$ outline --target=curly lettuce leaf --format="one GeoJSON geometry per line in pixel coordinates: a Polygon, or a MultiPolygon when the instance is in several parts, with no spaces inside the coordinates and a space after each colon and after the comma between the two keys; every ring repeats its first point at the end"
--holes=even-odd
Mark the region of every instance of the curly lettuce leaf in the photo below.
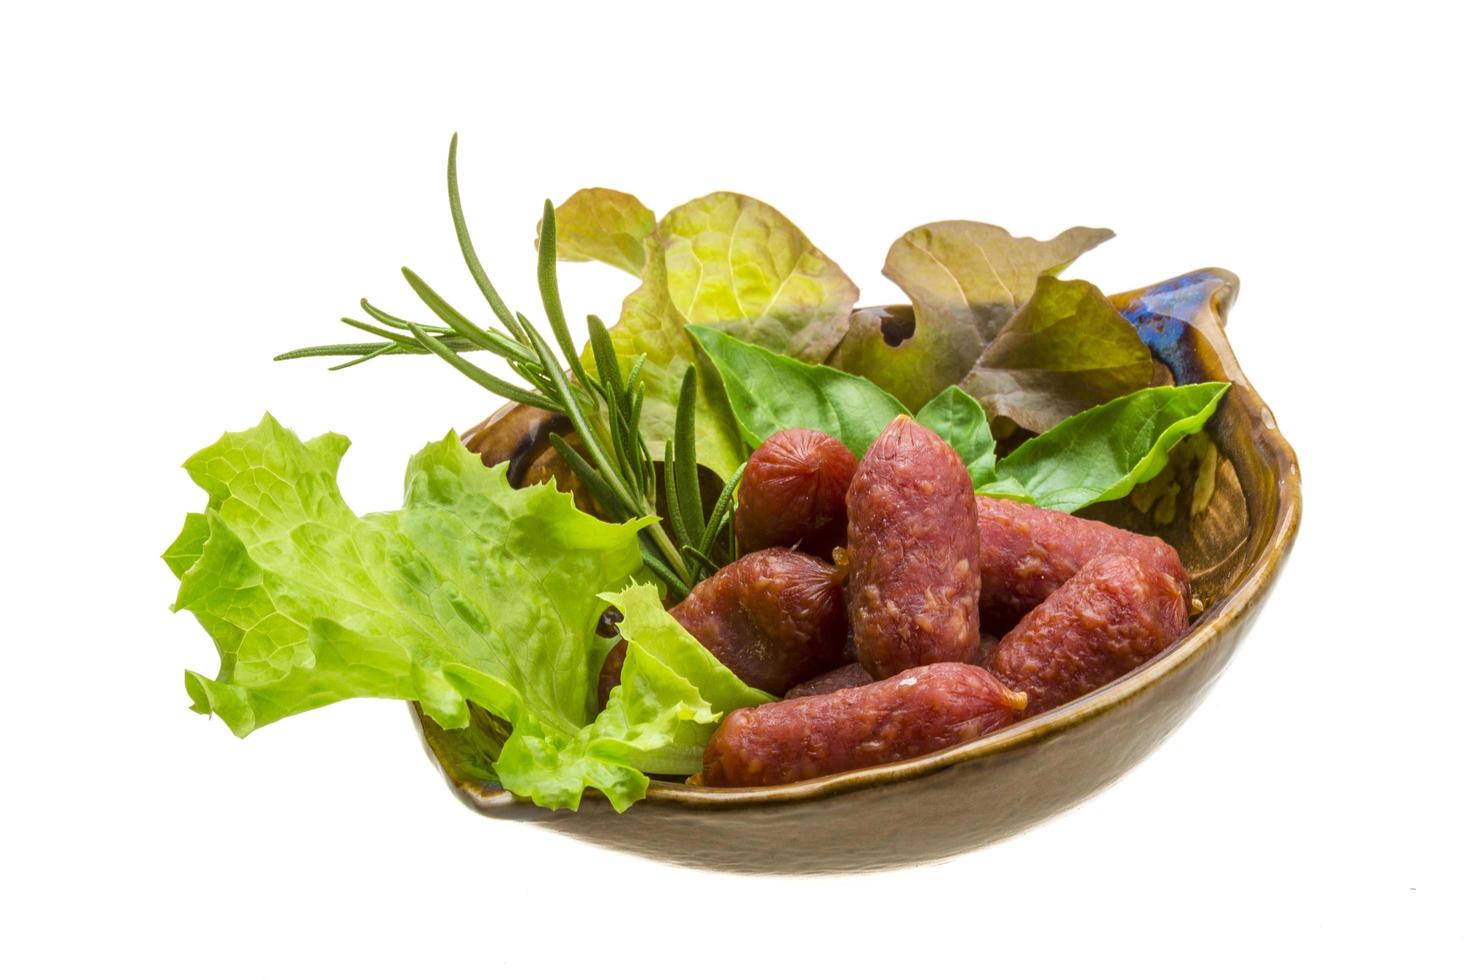
{"type": "MultiPolygon", "coordinates": [[[[641,265],[631,266],[635,253],[617,244],[643,220],[629,196],[602,189],[580,191],[557,211],[559,237],[564,217],[578,228],[567,258],[597,258],[638,274],[643,282],[625,300],[611,337],[625,372],[639,355],[647,355],[642,376],[648,381],[641,427],[656,456],[672,434],[679,387],[688,364],[699,363],[683,327],[697,322],[769,349],[809,361],[823,361],[844,334],[858,289],[840,268],[773,207],[749,197],[723,192],[696,199],[670,211],[641,243],[641,265]],[[588,219],[601,215],[608,220],[601,243],[588,219]]],[[[702,363],[696,432],[699,462],[727,479],[744,456],[729,410],[718,398],[718,384],[702,363]]],[[[583,364],[596,371],[589,351],[583,364]]]]}
{"type": "Polygon", "coordinates": [[[1127,494],[1134,486],[1156,477],[1166,464],[1170,450],[1186,436],[1202,430],[1230,386],[1222,381],[1180,386],[1146,388],[1075,415],[1017,448],[997,463],[998,478],[1021,485],[1037,505],[1068,513],[1093,503],[1117,499],[1127,494]]]}
{"type": "Polygon", "coordinates": [[[1063,281],[1047,275],[1037,280],[1036,291],[988,345],[961,385],[978,398],[991,417],[1008,417],[1021,427],[1039,433],[1090,407],[1148,386],[1153,378],[1154,361],[1135,329],[1096,287],[1082,280],[1063,281]]]}
{"type": "Polygon", "coordinates": [[[969,221],[944,221],[913,228],[892,245],[883,272],[902,288],[913,304],[915,320],[912,337],[885,336],[879,320],[858,318],[830,361],[843,370],[870,378],[915,410],[950,384],[958,384],[1012,315],[1031,297],[1041,274],[1056,274],[1083,253],[1114,235],[1106,229],[1072,228],[1048,241],[1014,237],[998,226],[969,221]]]}
{"type": "Polygon", "coordinates": [[[592,727],[599,732],[608,723],[619,723],[624,730],[658,733],[658,739],[644,737],[627,752],[628,762],[644,772],[686,775],[700,770],[704,746],[722,716],[732,710],[775,700],[771,695],[745,684],[722,665],[665,610],[654,586],[637,583],[617,593],[604,593],[601,597],[624,614],[618,630],[628,647],[618,686],[613,691],[607,708],[592,727]]]}
{"type": "Polygon", "coordinates": [[[464,728],[473,703],[503,720],[510,730],[492,766],[501,785],[544,806],[576,808],[585,788],[596,788],[621,810],[640,797],[648,780],[629,760],[635,753],[655,753],[690,736],[679,724],[704,723],[717,712],[698,691],[729,685],[711,656],[693,678],[676,672],[698,658],[684,657],[650,691],[638,712],[595,717],[595,678],[604,649],[594,631],[606,603],[597,593],[623,585],[641,565],[636,531],[648,521],[611,525],[575,509],[571,497],[546,484],[512,490],[503,466],[489,470],[451,434],[418,453],[408,465],[403,509],[359,517],[345,504],[335,478],[349,441],[332,433],[304,443],[267,415],[255,429],[230,434],[189,459],[184,468],[209,497],[205,513],[191,515],[165,558],[181,580],[174,609],[191,611],[216,643],[221,663],[216,678],[186,671],[186,688],[197,711],[216,714],[239,736],[292,714],[357,696],[414,700],[442,729],[464,728]]]}

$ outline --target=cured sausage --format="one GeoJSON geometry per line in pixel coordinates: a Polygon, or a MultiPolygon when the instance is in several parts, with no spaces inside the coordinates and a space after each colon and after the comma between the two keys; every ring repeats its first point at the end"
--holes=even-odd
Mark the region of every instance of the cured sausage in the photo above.
{"type": "MultiPolygon", "coordinates": [[[[674,619],[746,684],[776,694],[842,664],[847,630],[840,580],[836,568],[813,557],[781,548],[770,548],[744,556],[697,584],[687,597],[669,610],[674,619]]],[[[627,645],[620,643],[607,656],[599,677],[600,705],[605,706],[608,694],[619,682],[627,645]]]]}
{"type": "Polygon", "coordinates": [[[935,433],[906,416],[899,416],[883,431],[861,460],[847,494],[848,527],[849,611],[858,659],[876,679],[888,677],[912,667],[946,661],[974,662],[979,653],[980,535],[977,507],[968,472],[958,454],[935,433]]]}
{"type": "Polygon", "coordinates": [[[709,786],[750,786],[775,785],[915,757],[985,735],[1010,723],[1025,706],[1025,696],[1006,688],[997,678],[979,666],[960,663],[939,663],[910,669],[888,679],[833,692],[739,709],[726,716],[706,746],[702,771],[696,781],[709,786]]]}
{"type": "Polygon", "coordinates": [[[1027,715],[1039,713],[1077,698],[1133,670],[1169,646],[1188,630],[1186,590],[1174,577],[1131,556],[1113,554],[1092,559],[1026,616],[1002,639],[991,660],[991,669],[1010,687],[1028,695],[1027,715]]]}
{"type": "Polygon", "coordinates": [[[793,687],[784,694],[785,699],[813,696],[872,683],[873,679],[860,663],[849,663],[793,687]]]}
{"type": "Polygon", "coordinates": [[[846,494],[858,462],[843,443],[827,434],[809,429],[786,429],[769,436],[750,456],[740,483],[734,519],[736,537],[743,553],[771,547],[793,547],[825,559],[831,559],[832,550],[845,542],[847,527],[846,494]]]}
{"type": "Polygon", "coordinates": [[[1159,538],[1126,531],[1107,524],[1005,499],[980,497],[976,499],[979,517],[981,578],[980,615],[989,630],[1004,632],[1076,573],[1087,561],[1107,553],[1126,554],[1173,577],[1183,588],[1188,606],[1188,577],[1175,549],[1159,538]]]}

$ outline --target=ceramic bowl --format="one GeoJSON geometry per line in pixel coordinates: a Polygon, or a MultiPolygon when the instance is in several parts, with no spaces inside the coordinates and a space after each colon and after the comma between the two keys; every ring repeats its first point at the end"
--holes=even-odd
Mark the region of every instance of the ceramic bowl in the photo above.
{"type": "MultiPolygon", "coordinates": [[[[745,873],[813,873],[861,871],[944,859],[1017,833],[1088,798],[1140,761],[1185,719],[1209,690],[1262,608],[1293,543],[1302,507],[1296,456],[1233,356],[1222,327],[1239,282],[1224,270],[1210,268],[1112,298],[1134,324],[1161,366],[1180,383],[1222,379],[1234,385],[1173,483],[1176,492],[1157,501],[1137,497],[1090,509],[1087,515],[1163,537],[1179,550],[1202,604],[1187,635],[1146,665],[1078,700],[973,742],[901,762],[770,788],[707,788],[654,779],[646,798],[619,815],[599,796],[589,793],[578,811],[544,811],[484,780],[473,756],[492,747],[505,734],[494,719],[479,713],[470,732],[445,732],[415,711],[426,746],[459,798],[490,818],[527,820],[573,837],[666,862],[745,873]]],[[[543,479],[551,458],[544,453],[548,432],[564,429],[566,420],[516,406],[497,413],[466,435],[466,442],[492,463],[510,459],[511,480],[543,479]]],[[[910,317],[908,309],[891,307],[858,315],[910,317]]]]}

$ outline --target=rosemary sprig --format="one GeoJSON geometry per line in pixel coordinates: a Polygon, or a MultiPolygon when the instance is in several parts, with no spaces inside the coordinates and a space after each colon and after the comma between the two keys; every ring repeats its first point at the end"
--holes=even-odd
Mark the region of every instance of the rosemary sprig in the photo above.
{"type": "MultiPolygon", "coordinates": [[[[387,355],[433,354],[490,392],[516,402],[565,415],[570,420],[580,448],[553,434],[550,445],[614,521],[658,515],[655,460],[640,429],[646,357],[639,355],[625,375],[607,327],[595,316],[588,316],[588,336],[596,377],[589,373],[579,357],[566,320],[557,282],[555,208],[545,201],[538,250],[538,288],[555,348],[526,317],[507,308],[482,267],[465,222],[458,188],[456,135],[450,142],[447,178],[451,215],[465,264],[499,324],[480,325],[454,307],[410,269],[401,269],[407,284],[441,323],[434,325],[392,315],[363,299],[359,305],[373,322],[344,316],[342,323],[377,338],[374,342],[306,347],[278,355],[276,360],[324,356],[352,358],[331,368],[335,371],[387,355]],[[529,388],[498,378],[461,355],[482,350],[500,357],[529,388]]],[[[728,482],[707,519],[699,485],[695,433],[697,374],[691,366],[682,380],[674,433],[662,457],[666,520],[641,530],[640,544],[646,567],[678,597],[718,567],[716,548],[732,549],[730,507],[739,472],[728,482]]]]}

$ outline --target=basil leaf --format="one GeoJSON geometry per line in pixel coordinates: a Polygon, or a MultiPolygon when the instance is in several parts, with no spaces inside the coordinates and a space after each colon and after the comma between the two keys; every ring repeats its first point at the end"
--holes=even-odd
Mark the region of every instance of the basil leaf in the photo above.
{"type": "Polygon", "coordinates": [[[976,491],[978,495],[1016,500],[1021,502],[1035,504],[1036,502],[1027,491],[1025,487],[1012,477],[1004,477],[979,487],[976,491]]]}
{"type": "Polygon", "coordinates": [[[1080,280],[1064,281],[1045,275],[1037,281],[1035,293],[996,336],[961,384],[978,399],[992,417],[1009,417],[1021,427],[1040,433],[1085,409],[1150,385],[1155,364],[1134,327],[1093,284],[1080,280]]]}
{"type": "Polygon", "coordinates": [[[979,488],[996,481],[996,464],[995,443],[984,409],[974,398],[956,386],[952,385],[939,393],[916,414],[915,420],[935,432],[957,451],[965,463],[974,487],[979,488]]]}
{"type": "Polygon", "coordinates": [[[805,363],[741,341],[721,331],[692,324],[687,329],[714,364],[723,381],[726,395],[744,440],[752,449],[779,430],[800,427],[826,432],[843,442],[859,458],[891,420],[906,410],[897,399],[869,381],[823,365],[805,363]]]}
{"type": "Polygon", "coordinates": [[[1044,433],[1027,441],[1000,461],[996,471],[1002,480],[1009,478],[1021,484],[1039,506],[1068,513],[1097,502],[1121,498],[1136,485],[1157,476],[1166,463],[1169,450],[1185,436],[1201,430],[1228,389],[1229,383],[1212,382],[1184,386],[1147,388],[1116,399],[1073,416],[1044,433]]]}

